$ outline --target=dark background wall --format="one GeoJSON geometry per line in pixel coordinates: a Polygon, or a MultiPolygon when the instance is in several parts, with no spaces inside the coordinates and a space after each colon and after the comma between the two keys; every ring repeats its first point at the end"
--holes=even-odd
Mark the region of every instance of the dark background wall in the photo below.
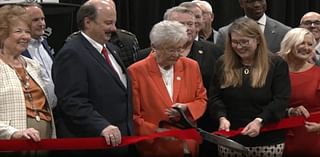
{"type": "MultiPolygon", "coordinates": [[[[148,35],[150,30],[154,24],[162,20],[163,13],[169,8],[189,0],[115,0],[117,7],[118,18],[117,23],[118,27],[128,30],[137,35],[141,47],[144,48],[149,46],[149,42],[148,35]]],[[[46,22],[49,27],[53,28],[53,32],[49,39],[50,44],[58,51],[64,43],[64,40],[71,32],[78,30],[75,22],[76,18],[76,12],[79,5],[84,3],[87,0],[60,0],[61,5],[43,4],[46,17],[46,22]]],[[[267,11],[267,15],[291,27],[296,27],[299,23],[301,16],[308,11],[315,11],[320,12],[320,0],[267,0],[268,7],[267,11]]],[[[227,24],[238,17],[243,16],[243,12],[239,6],[238,0],[206,0],[211,4],[212,4],[215,15],[215,19],[213,25],[215,29],[217,29],[227,24]]]]}

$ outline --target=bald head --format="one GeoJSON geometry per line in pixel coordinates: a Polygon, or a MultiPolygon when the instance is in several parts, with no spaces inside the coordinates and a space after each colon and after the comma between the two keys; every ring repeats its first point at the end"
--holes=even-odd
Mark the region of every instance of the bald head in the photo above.
{"type": "Polygon", "coordinates": [[[94,5],[94,6],[106,4],[111,7],[115,8],[116,5],[115,4],[113,0],[89,0],[85,3],[83,4],[86,5],[94,5]]]}
{"type": "Polygon", "coordinates": [[[307,12],[307,13],[303,15],[300,21],[300,24],[309,19],[318,19],[319,21],[320,17],[320,14],[316,12],[307,12]]]}
{"type": "Polygon", "coordinates": [[[316,12],[309,12],[305,14],[304,14],[300,21],[300,27],[308,29],[313,34],[315,38],[318,43],[320,42],[320,14],[316,12]]]}

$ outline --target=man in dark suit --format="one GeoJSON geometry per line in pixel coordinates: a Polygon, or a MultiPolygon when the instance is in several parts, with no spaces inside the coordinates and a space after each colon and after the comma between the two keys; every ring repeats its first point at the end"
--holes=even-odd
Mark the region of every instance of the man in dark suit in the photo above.
{"type": "MultiPolygon", "coordinates": [[[[267,4],[266,0],[239,0],[240,6],[244,11],[246,17],[250,18],[256,21],[259,25],[261,29],[264,33],[270,51],[275,53],[279,51],[280,49],[280,44],[284,36],[291,28],[267,16],[266,16],[265,12],[267,8],[267,4]]],[[[223,27],[219,29],[219,33],[218,35],[216,44],[222,47],[224,47],[225,35],[226,35],[231,24],[228,25],[223,27]]]]}
{"type": "MultiPolygon", "coordinates": [[[[80,7],[77,16],[77,22],[81,33],[67,42],[65,44],[55,58],[53,65],[53,79],[56,87],[55,89],[58,99],[58,104],[54,113],[56,120],[57,135],[59,138],[76,137],[95,137],[100,136],[104,137],[108,145],[117,146],[121,143],[122,136],[128,136],[132,135],[133,124],[132,117],[131,90],[130,81],[125,67],[118,56],[114,54],[118,51],[108,42],[111,38],[111,34],[116,31],[115,22],[116,24],[116,11],[112,1],[90,0],[80,7]]],[[[116,147],[111,149],[97,151],[86,151],[68,152],[70,156],[129,156],[129,147],[116,147]]]]}

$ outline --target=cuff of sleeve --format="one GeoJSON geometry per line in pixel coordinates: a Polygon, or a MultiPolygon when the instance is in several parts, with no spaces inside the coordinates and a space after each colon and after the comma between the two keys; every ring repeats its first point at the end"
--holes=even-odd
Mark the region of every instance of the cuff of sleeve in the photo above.
{"type": "Polygon", "coordinates": [[[5,133],[5,138],[9,140],[10,138],[11,140],[11,137],[14,133],[18,131],[19,130],[13,127],[9,126],[7,128],[7,133],[5,133]]]}
{"type": "Polygon", "coordinates": [[[262,124],[263,124],[263,119],[258,117],[256,118],[254,119],[262,124]]]}

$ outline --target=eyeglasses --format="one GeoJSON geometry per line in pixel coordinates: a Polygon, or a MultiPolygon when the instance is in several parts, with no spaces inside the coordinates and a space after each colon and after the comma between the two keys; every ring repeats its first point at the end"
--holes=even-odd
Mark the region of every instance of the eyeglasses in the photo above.
{"type": "Polygon", "coordinates": [[[305,21],[304,20],[301,24],[306,26],[310,26],[314,25],[315,26],[320,26],[320,21],[318,20],[313,21],[309,20],[305,21]]]}
{"type": "Polygon", "coordinates": [[[169,56],[180,56],[182,52],[184,49],[180,47],[178,48],[168,48],[160,49],[164,52],[163,53],[169,56]]]}
{"type": "Polygon", "coordinates": [[[246,47],[250,44],[250,40],[242,39],[240,40],[231,40],[231,43],[232,47],[237,47],[239,45],[242,47],[246,47]]]}

